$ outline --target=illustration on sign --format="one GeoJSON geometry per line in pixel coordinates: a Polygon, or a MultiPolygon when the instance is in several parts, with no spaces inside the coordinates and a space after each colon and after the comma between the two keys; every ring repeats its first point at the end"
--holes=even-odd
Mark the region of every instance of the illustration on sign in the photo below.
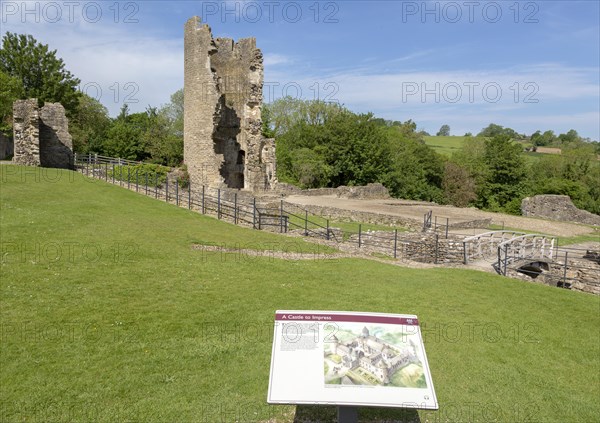
{"type": "Polygon", "coordinates": [[[411,337],[416,336],[404,332],[391,330],[381,326],[363,326],[359,324],[342,324],[334,325],[330,324],[325,326],[325,331],[331,330],[331,334],[325,338],[330,341],[324,343],[325,385],[364,385],[421,388],[427,387],[423,370],[423,365],[418,353],[416,343],[411,337]]]}

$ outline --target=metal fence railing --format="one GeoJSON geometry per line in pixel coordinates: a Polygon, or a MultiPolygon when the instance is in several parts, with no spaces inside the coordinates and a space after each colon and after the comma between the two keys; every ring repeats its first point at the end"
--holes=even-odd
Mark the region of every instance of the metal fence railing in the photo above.
{"type": "MultiPolygon", "coordinates": [[[[556,262],[555,267],[562,262],[566,263],[561,286],[570,287],[567,269],[573,267],[573,252],[563,249],[559,252],[556,238],[513,231],[493,231],[473,236],[449,232],[450,222],[446,220],[439,231],[436,219],[431,212],[424,216],[424,225],[430,229],[423,232],[404,232],[397,229],[381,230],[364,230],[363,224],[358,223],[355,230],[332,227],[330,219],[311,215],[303,207],[281,200],[277,203],[264,204],[248,194],[232,189],[221,189],[204,186],[193,186],[190,181],[183,181],[165,174],[151,173],[140,173],[140,162],[96,155],[75,155],[75,169],[87,176],[103,180],[170,203],[216,217],[238,225],[244,225],[259,230],[266,230],[284,233],[290,232],[337,243],[341,248],[352,249],[365,253],[386,256],[397,260],[436,263],[468,264],[479,259],[487,259],[499,274],[508,276],[510,267],[520,259],[543,259],[556,262]]],[[[521,273],[528,271],[521,269],[521,273]]]]}

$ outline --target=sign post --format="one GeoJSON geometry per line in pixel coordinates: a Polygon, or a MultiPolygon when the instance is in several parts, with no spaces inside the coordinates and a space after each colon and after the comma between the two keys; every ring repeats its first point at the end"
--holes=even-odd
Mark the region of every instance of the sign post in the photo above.
{"type": "Polygon", "coordinates": [[[338,423],[356,423],[358,419],[358,408],[362,406],[424,409],[437,410],[438,406],[417,316],[413,315],[332,311],[300,311],[278,310],[275,315],[275,320],[268,397],[269,404],[325,404],[338,406],[338,423]]]}
{"type": "Polygon", "coordinates": [[[358,423],[358,409],[355,407],[338,406],[337,410],[338,412],[338,423],[358,423]]]}

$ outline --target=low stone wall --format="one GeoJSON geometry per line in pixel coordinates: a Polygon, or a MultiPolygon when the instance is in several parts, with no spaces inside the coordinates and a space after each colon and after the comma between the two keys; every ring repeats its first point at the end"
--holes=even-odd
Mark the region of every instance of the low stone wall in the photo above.
{"type": "Polygon", "coordinates": [[[567,261],[567,268],[565,273],[565,262],[560,260],[555,261],[548,264],[548,270],[543,272],[534,278],[517,270],[517,266],[513,266],[507,269],[507,276],[513,278],[519,279],[530,282],[542,284],[555,287],[565,287],[577,291],[600,295],[600,264],[594,260],[581,259],[577,258],[569,258],[567,261]]]}
{"type": "Polygon", "coordinates": [[[456,223],[449,223],[449,228],[454,229],[467,229],[486,228],[490,226],[492,222],[492,218],[486,218],[484,219],[479,219],[468,221],[454,222],[456,223]]]}
{"type": "Polygon", "coordinates": [[[447,238],[434,234],[405,234],[402,238],[403,252],[408,259],[428,263],[446,264],[455,263],[463,263],[464,257],[464,246],[462,238],[451,236],[447,238]]]}
{"type": "Polygon", "coordinates": [[[539,195],[532,197],[528,197],[522,200],[521,209],[523,216],[532,217],[538,217],[561,221],[573,222],[594,225],[600,225],[600,216],[594,214],[587,211],[578,209],[573,203],[569,196],[563,195],[539,195]]]}
{"type": "MultiPolygon", "coordinates": [[[[357,222],[395,226],[400,226],[415,230],[422,230],[422,221],[415,220],[398,216],[386,215],[371,212],[357,211],[353,211],[331,207],[311,205],[302,205],[301,207],[309,212],[310,214],[327,217],[333,220],[344,222],[357,222]]],[[[294,209],[299,207],[298,205],[284,201],[284,208],[294,209]]]]}
{"type": "Polygon", "coordinates": [[[279,183],[276,188],[277,192],[284,195],[322,196],[335,196],[341,198],[364,199],[387,199],[391,198],[388,190],[380,183],[371,183],[364,186],[340,186],[336,188],[328,188],[302,189],[289,184],[279,183]]]}

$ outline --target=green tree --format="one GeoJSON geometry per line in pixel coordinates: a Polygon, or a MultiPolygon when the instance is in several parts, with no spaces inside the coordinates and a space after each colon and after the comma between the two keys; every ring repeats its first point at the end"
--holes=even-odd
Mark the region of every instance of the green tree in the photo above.
{"type": "Polygon", "coordinates": [[[450,134],[450,126],[446,124],[443,124],[440,129],[437,133],[436,136],[449,136],[450,134]]]}
{"type": "Polygon", "coordinates": [[[507,136],[511,139],[520,139],[521,137],[517,132],[510,128],[504,128],[503,126],[492,123],[482,130],[477,136],[484,137],[492,138],[501,135],[507,136]]]}
{"type": "Polygon", "coordinates": [[[172,136],[181,138],[183,141],[184,121],[184,95],[183,88],[170,95],[170,102],[161,108],[160,113],[165,116],[169,123],[169,130],[172,136]]]}
{"type": "Polygon", "coordinates": [[[558,135],[558,138],[560,142],[563,146],[566,145],[580,141],[581,139],[579,135],[576,130],[572,129],[567,132],[567,133],[558,135]]]}
{"type": "Polygon", "coordinates": [[[469,174],[468,170],[451,161],[445,162],[444,175],[442,185],[446,202],[458,207],[466,207],[477,199],[475,179],[469,174]]]}
{"type": "Polygon", "coordinates": [[[385,172],[389,163],[386,138],[378,125],[371,120],[372,115],[368,114],[358,115],[345,110],[318,119],[309,113],[305,114],[305,120],[300,120],[282,135],[277,138],[278,175],[283,181],[300,184],[304,186],[325,186],[360,185],[378,181],[385,172]],[[307,150],[313,151],[307,155],[307,150]]]}
{"type": "Polygon", "coordinates": [[[272,103],[263,105],[262,113],[268,117],[269,123],[275,137],[278,137],[286,133],[295,125],[300,122],[304,122],[310,125],[317,125],[322,124],[330,117],[344,110],[341,106],[336,103],[331,103],[315,100],[312,101],[296,99],[288,96],[276,100],[272,103]]]}
{"type": "Polygon", "coordinates": [[[73,138],[73,147],[74,151],[82,153],[104,153],[104,148],[103,143],[106,137],[106,134],[111,125],[111,120],[108,114],[108,110],[97,100],[83,93],[79,98],[79,103],[69,122],[69,131],[73,138]]]}
{"type": "Polygon", "coordinates": [[[273,127],[273,124],[271,116],[271,108],[263,106],[261,113],[262,121],[262,135],[266,138],[275,138],[275,131],[273,127]]]}
{"type": "Polygon", "coordinates": [[[178,130],[180,121],[177,115],[173,116],[151,107],[146,110],[147,119],[144,122],[141,137],[141,144],[152,162],[169,166],[178,166],[183,161],[183,139],[181,131],[178,130]]]}
{"type": "Polygon", "coordinates": [[[388,131],[390,158],[389,170],[385,175],[382,182],[390,191],[393,196],[401,198],[430,201],[443,202],[443,192],[441,188],[444,166],[441,156],[419,139],[409,136],[401,130],[394,131],[394,127],[388,131]]]}
{"type": "Polygon", "coordinates": [[[50,50],[48,46],[40,43],[31,36],[7,32],[2,39],[2,46],[0,50],[0,71],[21,81],[24,91],[24,96],[30,98],[37,98],[40,103],[47,102],[60,102],[70,115],[75,112],[79,103],[78,98],[80,94],[77,87],[81,81],[74,77],[65,67],[63,60],[56,56],[56,50],[50,50]]]}
{"type": "Polygon", "coordinates": [[[482,207],[496,211],[503,211],[515,214],[520,214],[520,202],[527,192],[526,182],[528,173],[520,145],[512,142],[508,135],[499,135],[491,139],[485,140],[484,162],[487,168],[486,178],[480,190],[479,201],[482,207]]]}
{"type": "Polygon", "coordinates": [[[531,189],[533,194],[552,194],[569,195],[577,207],[599,214],[600,210],[600,164],[597,160],[594,144],[580,142],[570,144],[564,147],[561,155],[543,155],[537,162],[533,164],[530,176],[531,189]]]}
{"type": "Polygon", "coordinates": [[[118,157],[130,160],[142,160],[148,157],[146,153],[142,138],[144,132],[147,125],[148,115],[145,113],[129,114],[129,109],[127,104],[123,104],[119,115],[113,122],[106,134],[106,139],[104,143],[104,150],[109,156],[118,157]]]}
{"type": "Polygon", "coordinates": [[[0,69],[0,132],[4,133],[7,137],[12,138],[12,127],[13,105],[14,101],[23,97],[24,95],[24,90],[21,81],[17,78],[12,77],[0,69]]]}

